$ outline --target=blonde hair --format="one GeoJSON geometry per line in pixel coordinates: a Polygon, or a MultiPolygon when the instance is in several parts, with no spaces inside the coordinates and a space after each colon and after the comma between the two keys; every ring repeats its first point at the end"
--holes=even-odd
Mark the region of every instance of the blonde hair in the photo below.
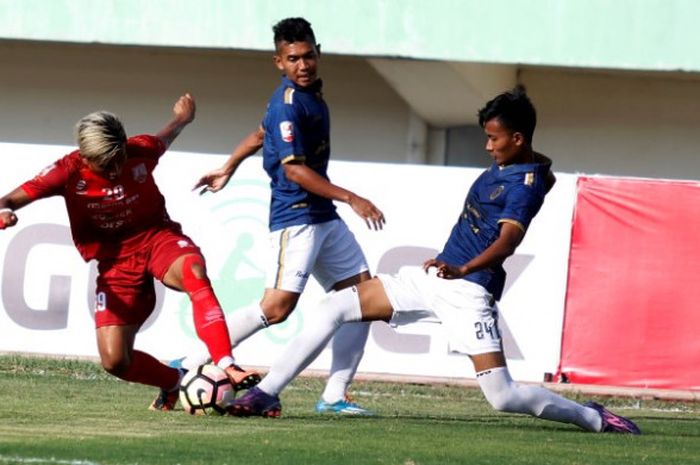
{"type": "Polygon", "coordinates": [[[76,140],[82,157],[99,168],[106,168],[116,159],[123,156],[126,145],[126,134],[123,125],[117,116],[107,111],[99,111],[87,115],[80,119],[75,127],[76,140]]]}

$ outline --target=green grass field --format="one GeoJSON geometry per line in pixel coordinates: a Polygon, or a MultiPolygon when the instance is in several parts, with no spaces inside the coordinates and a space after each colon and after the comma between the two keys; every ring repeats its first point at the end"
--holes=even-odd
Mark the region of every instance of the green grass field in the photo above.
{"type": "Polygon", "coordinates": [[[317,379],[299,379],[282,394],[283,418],[277,419],[218,417],[192,417],[181,411],[163,413],[146,410],[156,391],[113,379],[92,362],[0,356],[0,464],[56,464],[79,465],[106,464],[181,464],[386,464],[409,465],[432,464],[692,464],[700,457],[700,405],[620,399],[602,399],[605,404],[638,422],[645,435],[635,437],[618,435],[586,433],[573,426],[493,412],[477,390],[451,386],[377,383],[355,383],[354,395],[362,404],[379,412],[372,418],[320,417],[311,411],[323,384],[317,379]]]}

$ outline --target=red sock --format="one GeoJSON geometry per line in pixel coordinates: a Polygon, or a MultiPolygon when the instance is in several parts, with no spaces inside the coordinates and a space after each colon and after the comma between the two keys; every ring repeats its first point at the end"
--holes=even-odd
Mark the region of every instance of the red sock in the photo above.
{"type": "Polygon", "coordinates": [[[131,363],[128,369],[120,378],[124,380],[153,386],[166,390],[170,390],[177,386],[180,374],[177,369],[166,366],[150,355],[144,352],[133,350],[131,363]]]}
{"type": "Polygon", "coordinates": [[[223,357],[231,357],[231,342],[223,312],[209,281],[206,277],[202,278],[197,277],[193,271],[193,265],[200,265],[204,270],[204,261],[202,257],[197,255],[191,255],[186,257],[183,263],[183,287],[188,294],[192,303],[195,329],[198,336],[206,345],[214,364],[218,363],[223,357]]]}
{"type": "Polygon", "coordinates": [[[206,344],[214,364],[218,363],[224,356],[231,356],[231,342],[223,312],[215,295],[212,288],[208,286],[190,294],[193,310],[194,324],[198,337],[206,344]]]}

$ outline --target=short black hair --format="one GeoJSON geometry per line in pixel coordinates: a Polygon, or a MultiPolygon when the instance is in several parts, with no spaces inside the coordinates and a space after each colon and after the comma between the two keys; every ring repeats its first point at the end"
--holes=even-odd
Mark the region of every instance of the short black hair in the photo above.
{"type": "Polygon", "coordinates": [[[309,22],[303,18],[299,17],[293,17],[281,20],[273,26],[274,42],[276,49],[283,42],[293,43],[294,42],[310,42],[314,45],[316,45],[316,41],[314,33],[309,22]]]}
{"type": "Polygon", "coordinates": [[[502,125],[507,129],[513,132],[521,132],[528,144],[531,144],[536,124],[536,111],[532,103],[526,93],[524,86],[519,85],[511,90],[500,94],[488,102],[483,108],[478,111],[479,125],[483,128],[488,121],[497,118],[502,125]]]}

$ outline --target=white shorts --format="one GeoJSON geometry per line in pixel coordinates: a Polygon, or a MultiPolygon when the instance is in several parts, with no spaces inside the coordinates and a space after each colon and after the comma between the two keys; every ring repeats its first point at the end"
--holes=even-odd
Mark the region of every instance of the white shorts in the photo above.
{"type": "Polygon", "coordinates": [[[271,232],[270,239],[272,249],[271,260],[267,267],[266,288],[279,289],[298,293],[302,293],[310,276],[313,275],[327,293],[338,282],[356,275],[369,269],[364,255],[353,234],[342,220],[333,220],[325,223],[294,226],[271,232]]]}
{"type": "Polygon", "coordinates": [[[491,294],[480,285],[462,279],[448,280],[437,277],[435,268],[431,268],[427,274],[419,267],[404,267],[395,275],[379,274],[378,278],[382,281],[386,293],[394,311],[390,324],[395,326],[410,323],[429,316],[438,318],[446,332],[450,351],[471,355],[502,351],[500,334],[497,326],[498,310],[491,294]]]}

